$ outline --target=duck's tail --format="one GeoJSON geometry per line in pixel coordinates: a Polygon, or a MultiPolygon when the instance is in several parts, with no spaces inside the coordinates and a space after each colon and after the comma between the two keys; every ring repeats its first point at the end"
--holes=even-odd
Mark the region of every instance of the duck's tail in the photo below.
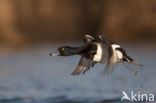
{"type": "Polygon", "coordinates": [[[130,57],[129,56],[125,56],[125,58],[124,58],[127,62],[132,64],[135,65],[140,66],[138,67],[143,67],[143,65],[137,62],[130,57]]]}
{"type": "Polygon", "coordinates": [[[131,63],[140,67],[143,67],[143,65],[138,63],[137,62],[133,60],[132,62],[131,60],[131,63]]]}

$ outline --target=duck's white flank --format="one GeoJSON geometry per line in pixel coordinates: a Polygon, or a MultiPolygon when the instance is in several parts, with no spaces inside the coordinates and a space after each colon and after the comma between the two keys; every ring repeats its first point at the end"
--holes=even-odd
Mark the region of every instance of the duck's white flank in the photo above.
{"type": "Polygon", "coordinates": [[[98,62],[100,62],[102,59],[102,48],[101,44],[97,43],[96,46],[97,44],[97,52],[94,56],[93,61],[98,62]]]}
{"type": "Polygon", "coordinates": [[[115,62],[120,61],[123,57],[123,55],[121,51],[115,49],[117,48],[121,48],[120,45],[114,44],[112,45],[113,55],[113,62],[115,62]]]}

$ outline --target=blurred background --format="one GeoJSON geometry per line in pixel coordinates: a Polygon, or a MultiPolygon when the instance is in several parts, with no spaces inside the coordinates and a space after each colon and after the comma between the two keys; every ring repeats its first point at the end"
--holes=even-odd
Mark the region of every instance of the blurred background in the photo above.
{"type": "Polygon", "coordinates": [[[156,94],[156,75],[155,77],[156,69],[155,56],[156,48],[156,0],[116,0],[61,0],[0,0],[0,103],[108,103],[120,103],[120,99],[122,96],[122,89],[128,92],[132,90],[141,92],[142,93],[152,93],[156,94]],[[132,72],[126,69],[121,64],[114,73],[105,78],[101,73],[106,65],[99,64],[92,69],[87,74],[74,77],[69,74],[75,69],[75,68],[79,60],[80,56],[65,57],[50,57],[49,53],[56,51],[57,47],[64,45],[77,46],[82,44],[83,36],[86,34],[95,35],[100,34],[121,43],[128,53],[133,58],[145,66],[142,68],[137,68],[139,72],[138,76],[134,76],[132,72]]]}
{"type": "Polygon", "coordinates": [[[156,40],[156,0],[141,0],[133,1],[129,0],[127,1],[121,0],[117,1],[111,0],[66,0],[62,1],[54,0],[0,0],[0,43],[1,45],[5,44],[12,45],[21,45],[26,44],[24,45],[47,43],[56,42],[64,40],[72,40],[70,41],[79,40],[85,34],[102,34],[113,39],[121,41],[136,41],[141,40],[152,41],[156,40]]]}

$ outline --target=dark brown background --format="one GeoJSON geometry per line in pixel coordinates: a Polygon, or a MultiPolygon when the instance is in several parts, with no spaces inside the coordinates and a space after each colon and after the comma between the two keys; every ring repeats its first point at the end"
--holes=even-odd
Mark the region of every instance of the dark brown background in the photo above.
{"type": "Polygon", "coordinates": [[[122,41],[139,41],[137,40],[144,41],[152,41],[156,40],[156,0],[0,0],[0,44],[15,45],[19,45],[23,44],[30,45],[28,44],[48,43],[69,40],[71,41],[76,40],[80,40],[84,34],[102,34],[106,36],[115,40],[122,41]]]}

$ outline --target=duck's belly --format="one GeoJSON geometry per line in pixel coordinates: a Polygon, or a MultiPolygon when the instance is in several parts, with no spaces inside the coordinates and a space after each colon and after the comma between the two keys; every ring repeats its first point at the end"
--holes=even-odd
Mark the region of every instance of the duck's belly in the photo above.
{"type": "Polygon", "coordinates": [[[101,62],[102,58],[102,48],[101,44],[97,43],[97,51],[93,58],[93,61],[97,62],[101,62]]]}

